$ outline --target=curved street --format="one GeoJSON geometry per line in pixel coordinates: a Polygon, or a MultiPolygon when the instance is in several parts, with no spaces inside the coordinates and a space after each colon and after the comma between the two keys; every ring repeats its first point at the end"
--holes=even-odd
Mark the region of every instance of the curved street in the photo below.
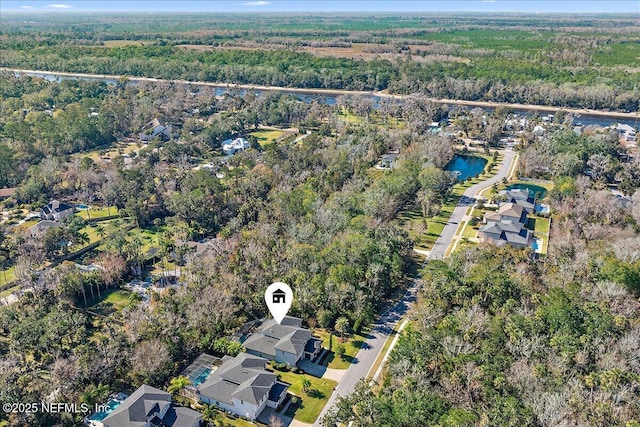
{"type": "MultiPolygon", "coordinates": [[[[401,300],[383,314],[377,322],[373,325],[367,339],[324,407],[314,426],[322,426],[321,419],[334,404],[339,396],[344,396],[352,393],[358,381],[369,376],[369,372],[380,354],[387,339],[393,330],[395,325],[405,316],[415,301],[419,282],[414,281],[401,300]]],[[[469,187],[464,193],[441,234],[433,247],[428,259],[442,259],[448,247],[455,236],[458,225],[462,220],[469,206],[475,203],[475,194],[493,185],[508,176],[517,156],[514,151],[505,151],[503,160],[500,169],[496,175],[482,182],[469,187]]],[[[390,347],[387,351],[392,351],[390,347]]]]}
{"type": "Polygon", "coordinates": [[[475,203],[475,197],[477,193],[489,187],[507,177],[516,158],[516,153],[512,151],[504,151],[504,157],[500,169],[496,175],[482,182],[476,184],[468,188],[463,194],[439,237],[430,252],[428,259],[433,260],[443,259],[445,254],[455,235],[458,227],[465,215],[469,207],[475,203]]]}

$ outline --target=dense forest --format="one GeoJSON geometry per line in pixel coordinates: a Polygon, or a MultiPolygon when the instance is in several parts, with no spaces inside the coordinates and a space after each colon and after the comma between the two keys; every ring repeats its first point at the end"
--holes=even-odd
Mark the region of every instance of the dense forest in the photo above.
{"type": "Polygon", "coordinates": [[[46,15],[28,25],[12,16],[3,19],[1,67],[154,77],[235,84],[249,84],[293,87],[365,90],[406,94],[419,92],[434,98],[477,100],[536,104],[633,112],[638,110],[638,20],[609,17],[580,21],[555,17],[483,19],[471,16],[452,21],[450,16],[418,17],[386,17],[369,22],[361,17],[346,19],[338,26],[329,18],[259,16],[257,25],[262,31],[250,30],[251,24],[232,17],[184,17],[181,24],[164,22],[171,30],[160,35],[143,16],[134,28],[128,16],[112,17],[115,21],[109,25],[92,16],[81,26],[63,21],[54,24],[46,15]],[[193,30],[200,24],[202,31],[193,30]]]}
{"type": "MultiPolygon", "coordinates": [[[[276,278],[290,283],[297,295],[292,313],[312,325],[331,327],[342,316],[356,332],[372,322],[382,301],[405,286],[406,276],[413,266],[412,244],[405,231],[394,222],[394,214],[423,187],[443,185],[437,180],[423,180],[422,168],[441,169],[454,154],[449,139],[428,134],[423,118],[402,129],[388,130],[373,121],[349,125],[337,119],[342,105],[334,107],[275,94],[262,97],[216,97],[214,92],[190,93],[188,88],[162,84],[111,86],[95,82],[68,81],[55,83],[6,75],[4,90],[1,152],[3,164],[9,165],[2,184],[18,185],[15,196],[4,207],[37,209],[52,198],[102,204],[118,209],[119,217],[94,228],[78,215],[37,237],[21,234],[13,217],[3,225],[0,246],[4,268],[15,269],[16,283],[28,291],[23,299],[0,309],[0,354],[1,401],[37,401],[54,392],[64,401],[101,402],[112,391],[145,383],[162,386],[202,350],[222,355],[239,351],[226,340],[243,322],[264,316],[263,289],[276,278]],[[151,309],[134,295],[100,322],[84,309],[110,294],[147,261],[140,233],[147,231],[159,235],[160,258],[179,257],[182,287],[153,297],[151,309]],[[255,128],[256,123],[287,125],[294,122],[311,130],[302,140],[254,147],[220,162],[220,140],[255,128]],[[178,142],[128,143],[138,154],[127,162],[119,154],[109,162],[94,154],[111,150],[104,142],[136,133],[141,125],[157,114],[180,125],[184,137],[178,142]],[[65,263],[54,269],[44,267],[68,253],[71,246],[85,242],[89,233],[99,233],[102,245],[88,257],[106,269],[86,274],[65,263]],[[383,152],[402,148],[402,159],[393,174],[374,173],[372,167],[383,152]],[[184,241],[207,238],[211,249],[201,256],[189,256],[184,241]],[[50,128],[62,129],[69,144],[51,138],[50,128]],[[216,162],[216,171],[195,168],[207,160],[216,162]]],[[[28,414],[10,419],[21,425],[73,425],[72,415],[47,416],[28,414]]],[[[404,114],[409,117],[433,106],[417,99],[404,114]]],[[[378,115],[366,103],[363,110],[378,115]]]]}
{"type": "MultiPolygon", "coordinates": [[[[423,289],[411,322],[394,350],[382,383],[372,388],[361,383],[352,395],[341,399],[325,420],[326,426],[353,421],[355,426],[456,426],[479,425],[504,426],[617,425],[636,426],[640,417],[637,406],[640,377],[638,350],[640,335],[637,298],[640,270],[637,233],[620,226],[597,225],[604,230],[597,241],[577,237],[569,228],[557,238],[552,254],[544,264],[533,262],[520,252],[511,250],[479,249],[457,253],[445,263],[430,264],[423,272],[423,289]]],[[[640,222],[637,205],[634,209],[635,228],[640,222]]],[[[590,205],[591,199],[575,202],[590,205]]]]}

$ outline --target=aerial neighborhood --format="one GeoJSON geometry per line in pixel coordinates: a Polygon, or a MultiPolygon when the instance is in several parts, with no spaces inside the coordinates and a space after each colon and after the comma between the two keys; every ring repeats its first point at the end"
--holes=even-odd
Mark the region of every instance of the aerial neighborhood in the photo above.
{"type": "Polygon", "coordinates": [[[640,15],[635,1],[579,2],[400,2],[252,1],[230,2],[48,2],[3,0],[0,9],[0,427],[352,427],[555,426],[640,427],[640,155],[637,144],[640,115],[640,15]]]}

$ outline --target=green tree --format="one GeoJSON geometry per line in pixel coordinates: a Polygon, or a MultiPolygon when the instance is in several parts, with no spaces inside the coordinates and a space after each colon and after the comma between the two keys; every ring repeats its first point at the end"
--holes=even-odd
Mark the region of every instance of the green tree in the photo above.
{"type": "Polygon", "coordinates": [[[344,335],[348,332],[349,326],[349,320],[345,317],[340,317],[336,320],[334,328],[336,332],[340,333],[341,341],[345,342],[344,341],[344,335]]]}
{"type": "Polygon", "coordinates": [[[310,380],[308,378],[304,378],[301,380],[301,384],[305,393],[308,393],[312,384],[310,380]]]}
{"type": "Polygon", "coordinates": [[[174,394],[178,392],[189,385],[191,385],[191,382],[188,377],[184,376],[178,376],[178,377],[171,378],[169,387],[167,389],[168,392],[174,394]]]}

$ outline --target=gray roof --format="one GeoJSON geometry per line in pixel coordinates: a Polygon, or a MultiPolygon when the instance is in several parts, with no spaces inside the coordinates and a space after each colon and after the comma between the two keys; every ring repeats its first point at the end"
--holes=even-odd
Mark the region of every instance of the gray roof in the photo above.
{"type": "Polygon", "coordinates": [[[298,354],[303,351],[307,343],[311,338],[311,331],[303,329],[299,329],[292,332],[286,336],[281,338],[276,345],[275,349],[294,354],[298,354]]]}
{"type": "Polygon", "coordinates": [[[62,203],[57,200],[52,200],[51,202],[42,208],[43,211],[48,214],[56,212],[60,212],[75,208],[72,206],[62,203]]]}
{"type": "Polygon", "coordinates": [[[252,350],[256,352],[275,357],[275,349],[279,341],[279,339],[267,336],[260,333],[255,333],[250,336],[243,342],[243,346],[248,349],[252,350]]]}
{"type": "Polygon", "coordinates": [[[506,194],[509,199],[518,200],[526,200],[530,197],[530,193],[529,189],[512,189],[510,190],[506,190],[506,194]]]}
{"type": "Polygon", "coordinates": [[[496,222],[491,222],[486,225],[480,227],[479,230],[481,232],[495,234],[501,234],[502,230],[497,224],[496,222]]]}
{"type": "Polygon", "coordinates": [[[278,324],[275,320],[271,319],[264,322],[259,329],[243,342],[243,346],[247,349],[256,352],[274,356],[276,349],[285,352],[298,355],[303,351],[307,343],[312,337],[311,330],[298,327],[301,323],[301,319],[292,317],[285,317],[282,323],[278,324]]]}
{"type": "Polygon", "coordinates": [[[522,230],[522,232],[518,233],[505,233],[505,237],[507,241],[506,242],[519,244],[526,245],[529,243],[531,236],[531,231],[529,230],[522,230]]]}
{"type": "Polygon", "coordinates": [[[532,203],[526,200],[520,199],[515,200],[515,202],[517,205],[521,206],[525,209],[532,210],[534,209],[534,203],[532,203]]]}
{"type": "Polygon", "coordinates": [[[269,393],[271,386],[277,379],[276,375],[265,369],[266,359],[245,353],[241,353],[233,359],[227,359],[198,389],[199,393],[207,398],[231,404],[233,398],[248,402],[252,404],[257,404],[269,393]]]}
{"type": "Polygon", "coordinates": [[[146,423],[147,417],[160,410],[165,405],[170,404],[171,396],[169,393],[147,385],[142,385],[117,408],[103,420],[104,427],[143,427],[146,423]]]}
{"type": "MultiPolygon", "coordinates": [[[[289,316],[285,316],[280,324],[286,326],[291,326],[298,327],[298,328],[302,326],[302,319],[297,317],[289,316]]],[[[271,319],[267,321],[264,323],[266,324],[270,322],[276,324],[275,320],[271,319]]]]}
{"type": "Polygon", "coordinates": [[[523,224],[519,222],[517,223],[512,222],[514,221],[508,220],[502,220],[496,225],[498,226],[505,232],[515,232],[515,233],[519,232],[522,228],[523,224]]]}
{"type": "Polygon", "coordinates": [[[183,407],[176,407],[172,406],[167,412],[162,420],[163,424],[172,427],[193,427],[197,423],[203,419],[202,414],[196,411],[189,408],[183,407]]]}
{"type": "Polygon", "coordinates": [[[499,215],[509,216],[519,218],[522,216],[523,211],[523,207],[513,203],[506,203],[502,205],[501,205],[498,211],[499,215]]]}

